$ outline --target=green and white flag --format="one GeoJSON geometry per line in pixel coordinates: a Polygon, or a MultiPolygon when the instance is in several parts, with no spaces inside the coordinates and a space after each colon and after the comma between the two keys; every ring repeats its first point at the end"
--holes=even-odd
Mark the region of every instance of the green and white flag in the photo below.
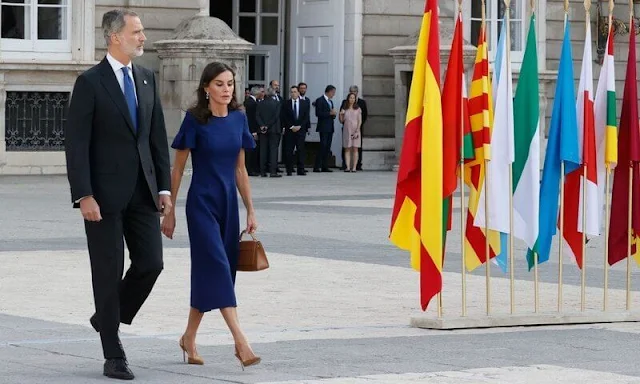
{"type": "Polygon", "coordinates": [[[513,166],[513,186],[514,190],[513,203],[514,236],[526,242],[529,249],[533,249],[538,237],[539,219],[540,163],[539,101],[539,82],[535,27],[535,13],[531,18],[526,47],[514,101],[514,125],[515,159],[513,166]]]}

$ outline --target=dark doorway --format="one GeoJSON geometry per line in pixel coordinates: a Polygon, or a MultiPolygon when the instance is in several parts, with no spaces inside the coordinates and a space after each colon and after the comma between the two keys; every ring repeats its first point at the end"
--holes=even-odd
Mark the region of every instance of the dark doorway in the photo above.
{"type": "Polygon", "coordinates": [[[233,28],[232,22],[233,18],[233,0],[210,0],[210,16],[218,18],[225,22],[230,28],[233,28]]]}

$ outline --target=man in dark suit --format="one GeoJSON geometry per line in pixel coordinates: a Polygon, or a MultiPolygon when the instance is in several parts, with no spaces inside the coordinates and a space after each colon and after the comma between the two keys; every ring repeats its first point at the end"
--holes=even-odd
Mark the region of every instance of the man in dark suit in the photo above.
{"type": "Polygon", "coordinates": [[[120,323],[130,324],[148,296],[163,267],[159,215],[170,213],[170,162],[165,124],[155,77],[152,71],[131,63],[131,59],[142,55],[145,37],[140,19],[133,11],[116,10],[104,13],[102,25],[109,53],[101,62],[78,77],[73,90],[67,121],[65,147],[68,177],[74,207],[79,207],[84,220],[92,273],[92,281],[96,311],[89,321],[100,334],[105,360],[103,374],[111,378],[133,379],[118,333],[120,323]],[[131,265],[123,280],[124,256],[123,236],[130,254],[131,265]]]}
{"type": "Polygon", "coordinates": [[[281,123],[285,131],[283,141],[286,169],[288,177],[293,175],[294,149],[297,149],[298,157],[297,174],[302,176],[306,175],[304,165],[306,129],[309,122],[309,111],[304,102],[300,100],[297,86],[292,86],[290,92],[291,98],[283,103],[281,110],[281,123]]]}
{"type": "MultiPolygon", "coordinates": [[[[359,90],[357,85],[352,85],[349,89],[349,93],[354,93],[356,97],[356,102],[361,110],[362,118],[362,124],[360,129],[361,137],[362,137],[364,131],[363,128],[368,116],[367,104],[365,100],[358,97],[359,90]]],[[[360,171],[362,170],[362,142],[361,145],[358,149],[358,155],[357,170],[360,171]]],[[[346,169],[346,165],[344,153],[344,147],[342,150],[342,170],[346,169]]],[[[340,110],[345,110],[347,106],[347,101],[348,100],[344,99],[341,104],[340,110]]]]}
{"type": "Polygon", "coordinates": [[[266,177],[267,161],[271,177],[282,177],[277,172],[278,149],[282,132],[280,121],[280,103],[274,99],[275,90],[270,87],[267,90],[266,96],[262,102],[258,103],[256,111],[256,118],[259,128],[260,154],[260,169],[262,177],[266,177]]]}
{"type": "MultiPolygon", "coordinates": [[[[248,121],[249,129],[253,136],[257,142],[259,129],[256,117],[256,113],[258,102],[257,98],[260,94],[260,88],[256,86],[251,88],[251,94],[244,100],[244,106],[248,121]]],[[[249,176],[258,176],[260,173],[259,148],[257,147],[254,149],[245,149],[246,162],[245,163],[249,176]]]]}
{"type": "Polygon", "coordinates": [[[325,90],[325,94],[317,99],[315,102],[315,111],[317,118],[317,123],[316,130],[320,136],[320,149],[316,156],[313,172],[332,172],[328,166],[328,158],[330,151],[334,130],[334,123],[337,113],[332,100],[336,92],[336,88],[332,85],[328,85],[325,90]]]}

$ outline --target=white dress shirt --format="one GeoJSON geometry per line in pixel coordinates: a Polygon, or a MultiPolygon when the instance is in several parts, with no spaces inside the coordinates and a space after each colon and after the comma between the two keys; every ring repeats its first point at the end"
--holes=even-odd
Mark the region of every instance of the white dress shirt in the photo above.
{"type": "MultiPolygon", "coordinates": [[[[109,53],[107,53],[107,60],[111,66],[116,76],[118,82],[124,95],[124,74],[122,68],[126,66],[117,60],[109,53]]],[[[138,103],[137,92],[135,85],[135,81],[133,75],[132,69],[132,65],[131,60],[126,67],[128,67],[128,74],[131,80],[134,85],[134,92],[136,99],[136,103],[138,103]]]]}

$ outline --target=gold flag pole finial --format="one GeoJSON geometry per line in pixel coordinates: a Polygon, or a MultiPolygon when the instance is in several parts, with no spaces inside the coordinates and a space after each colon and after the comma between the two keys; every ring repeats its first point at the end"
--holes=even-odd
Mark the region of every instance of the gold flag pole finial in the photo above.
{"type": "Polygon", "coordinates": [[[633,22],[634,12],[634,0],[629,0],[630,14],[631,22],[633,22]]]}
{"type": "Polygon", "coordinates": [[[591,6],[591,0],[584,0],[584,3],[585,9],[587,13],[587,15],[589,15],[591,6]]]}
{"type": "Polygon", "coordinates": [[[531,9],[533,14],[534,12],[535,14],[535,0],[531,0],[530,3],[531,9]]]}
{"type": "Polygon", "coordinates": [[[459,13],[462,13],[463,4],[463,0],[458,0],[458,7],[459,13]]]}
{"type": "Polygon", "coordinates": [[[568,14],[569,10],[569,0],[565,0],[564,2],[564,6],[565,14],[568,14]]]}

